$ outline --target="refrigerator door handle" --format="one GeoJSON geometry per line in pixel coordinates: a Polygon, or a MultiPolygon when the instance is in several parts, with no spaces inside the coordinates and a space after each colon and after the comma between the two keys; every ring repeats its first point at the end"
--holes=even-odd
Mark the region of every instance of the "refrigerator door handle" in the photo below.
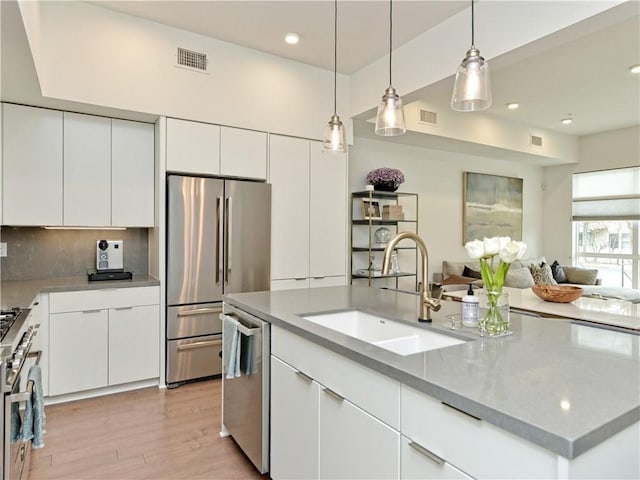
{"type": "Polygon", "coordinates": [[[220,265],[220,252],[221,248],[223,248],[221,240],[221,197],[216,197],[216,238],[217,243],[215,255],[215,277],[216,285],[220,285],[221,282],[220,279],[221,270],[220,265]]]}
{"type": "Polygon", "coordinates": [[[229,239],[230,235],[230,231],[232,227],[232,197],[225,197],[225,223],[224,227],[225,237],[225,250],[224,248],[225,256],[224,260],[225,270],[225,285],[228,285],[230,281],[231,269],[230,263],[232,243],[229,239]]]}

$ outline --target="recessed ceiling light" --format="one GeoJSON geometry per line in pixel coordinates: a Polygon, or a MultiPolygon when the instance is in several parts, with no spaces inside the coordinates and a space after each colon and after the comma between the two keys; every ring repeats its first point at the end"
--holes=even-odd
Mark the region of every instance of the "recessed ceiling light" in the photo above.
{"type": "Polygon", "coordinates": [[[640,74],[640,64],[636,64],[638,65],[634,65],[629,68],[630,72],[636,74],[640,74]]]}
{"type": "Polygon", "coordinates": [[[571,116],[570,116],[563,118],[561,121],[562,124],[567,125],[572,124],[573,122],[573,120],[571,116]]]}
{"type": "Polygon", "coordinates": [[[513,110],[517,109],[519,108],[519,104],[516,102],[511,102],[506,105],[508,109],[513,110]]]}
{"type": "Polygon", "coordinates": [[[293,32],[290,32],[285,35],[285,42],[288,44],[296,44],[300,41],[300,37],[297,33],[293,32]]]}

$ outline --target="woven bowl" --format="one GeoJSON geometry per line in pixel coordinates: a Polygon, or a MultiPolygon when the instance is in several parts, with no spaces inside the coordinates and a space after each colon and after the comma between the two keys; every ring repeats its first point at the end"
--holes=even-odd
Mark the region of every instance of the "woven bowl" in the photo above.
{"type": "Polygon", "coordinates": [[[579,298],[583,294],[583,289],[579,287],[568,285],[535,285],[530,288],[540,298],[545,301],[559,303],[569,303],[579,298]]]}

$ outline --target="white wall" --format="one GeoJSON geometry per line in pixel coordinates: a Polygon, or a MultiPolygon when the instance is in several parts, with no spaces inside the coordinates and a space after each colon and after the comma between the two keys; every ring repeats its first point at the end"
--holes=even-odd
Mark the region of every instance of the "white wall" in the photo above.
{"type": "Polygon", "coordinates": [[[356,137],[349,154],[349,191],[364,191],[366,174],[372,169],[385,166],[400,169],[405,175],[405,182],[398,190],[419,194],[419,233],[426,242],[429,252],[429,272],[442,272],[442,260],[464,261],[468,259],[462,240],[463,176],[463,172],[467,171],[523,178],[523,200],[524,204],[523,239],[528,245],[527,257],[542,255],[543,204],[541,187],[542,181],[542,168],[513,161],[480,157],[388,142],[360,137],[356,137]]]}
{"type": "MultiPolygon", "coordinates": [[[[189,119],[321,140],[325,125],[333,111],[333,72],[303,64],[142,19],[126,15],[83,2],[38,2],[39,9],[30,8],[33,2],[21,2],[20,7],[43,96],[119,109],[189,119]],[[210,67],[207,74],[174,67],[177,46],[207,54],[210,67]]],[[[345,123],[349,140],[352,135],[349,98],[349,77],[338,74],[338,113],[345,123]]]]}
{"type": "Polygon", "coordinates": [[[579,163],[575,165],[559,166],[544,168],[543,174],[544,192],[544,242],[543,246],[545,254],[549,260],[556,259],[562,264],[570,265],[572,261],[572,223],[571,219],[572,183],[572,174],[575,173],[627,167],[640,165],[640,125],[632,127],[580,137],[579,142],[579,163]]]}

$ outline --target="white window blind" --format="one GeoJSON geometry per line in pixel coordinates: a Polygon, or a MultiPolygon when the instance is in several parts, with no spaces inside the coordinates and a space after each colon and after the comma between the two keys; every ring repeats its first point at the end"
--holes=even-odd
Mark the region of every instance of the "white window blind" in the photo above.
{"type": "Polygon", "coordinates": [[[630,167],[628,168],[573,174],[573,220],[577,221],[598,220],[640,220],[640,167],[630,167]]]}

